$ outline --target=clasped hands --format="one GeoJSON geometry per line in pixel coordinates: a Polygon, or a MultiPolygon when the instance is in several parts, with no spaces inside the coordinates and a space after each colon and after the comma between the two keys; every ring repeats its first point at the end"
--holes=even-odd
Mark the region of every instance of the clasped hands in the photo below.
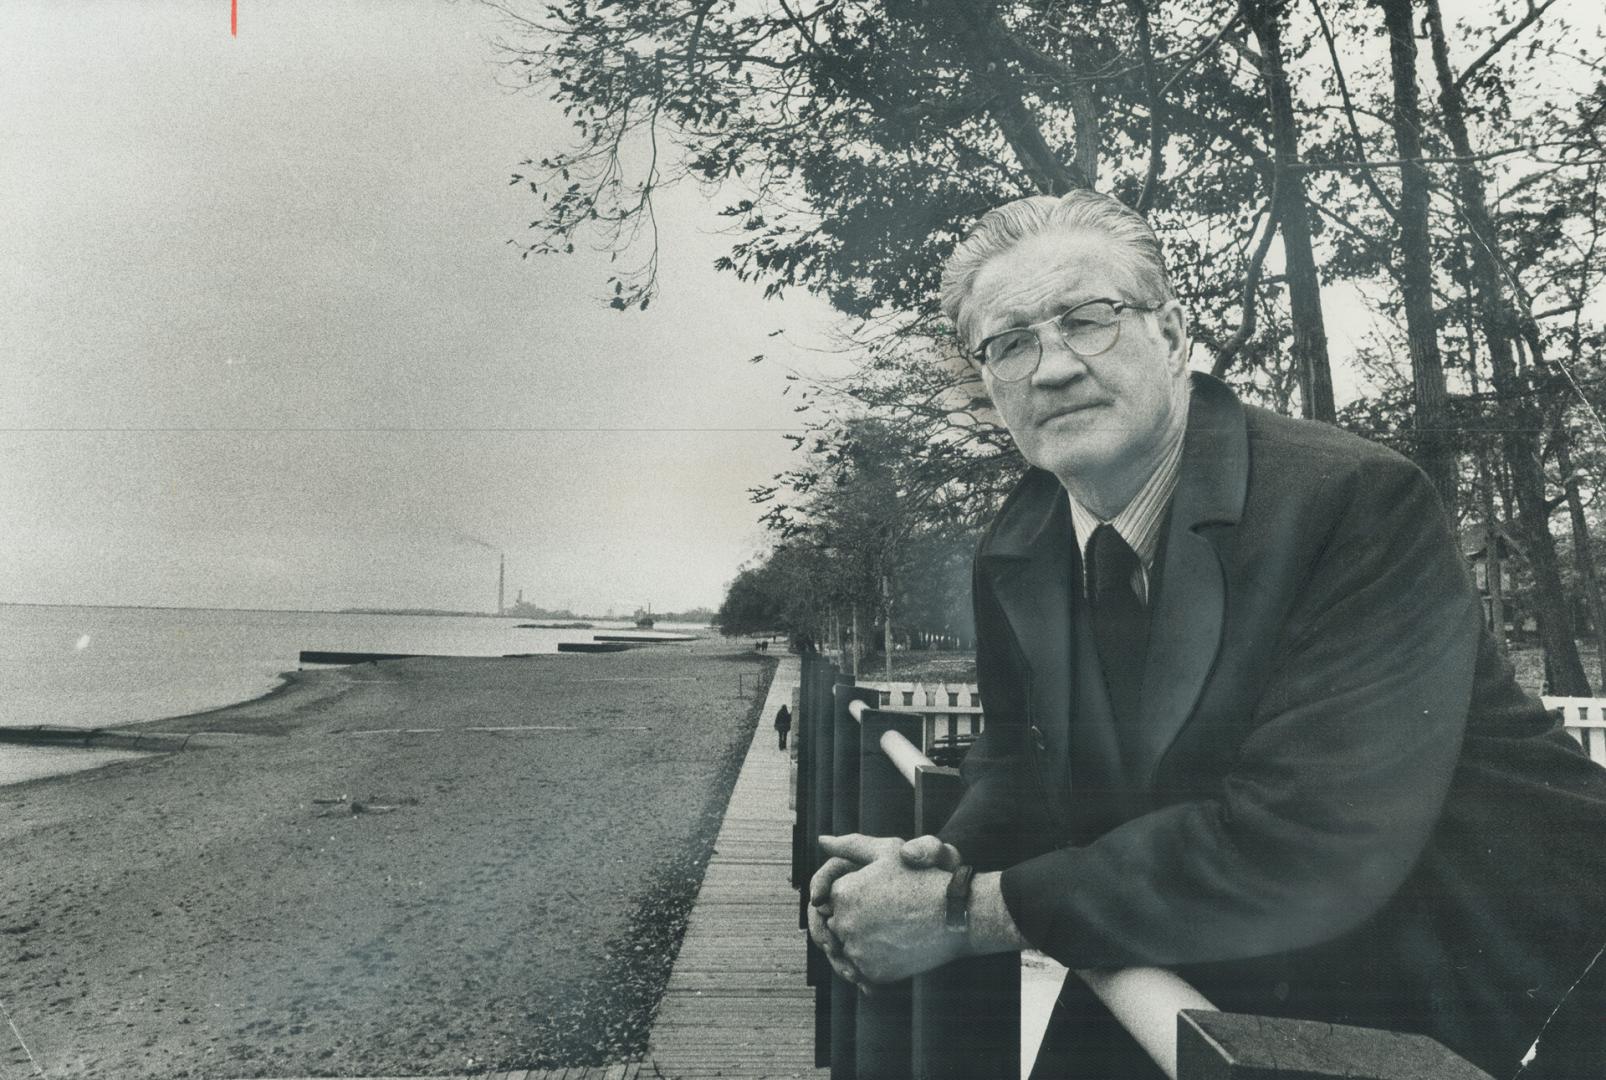
{"type": "Polygon", "coordinates": [[[850,835],[820,837],[821,850],[829,857],[810,881],[809,932],[814,942],[826,953],[835,972],[868,994],[872,984],[897,981],[945,964],[966,951],[966,935],[947,930],[945,924],[945,893],[949,881],[960,860],[956,848],[928,835],[905,841],[899,838],[850,835]]]}

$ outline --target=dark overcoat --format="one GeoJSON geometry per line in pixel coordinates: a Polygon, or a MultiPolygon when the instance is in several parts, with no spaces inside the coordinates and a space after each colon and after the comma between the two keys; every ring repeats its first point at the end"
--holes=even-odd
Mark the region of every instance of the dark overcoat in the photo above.
{"type": "Polygon", "coordinates": [[[1415,466],[1394,452],[1321,424],[1288,419],[1242,403],[1219,381],[1195,375],[1180,477],[1157,557],[1149,650],[1137,722],[1110,738],[1101,783],[1080,789],[1073,744],[1076,553],[1063,489],[1053,475],[1033,469],[1006,502],[978,550],[974,576],[979,678],[987,728],[963,763],[967,792],[942,835],[980,868],[1003,869],[1002,892],[1019,929],[1031,943],[1072,968],[1156,965],[1177,969],[1224,1009],[1317,1018],[1429,1033],[1497,1076],[1510,1076],[1544,1022],[1606,940],[1606,772],[1591,762],[1537,699],[1521,690],[1484,627],[1478,599],[1432,486],[1415,466]]]}

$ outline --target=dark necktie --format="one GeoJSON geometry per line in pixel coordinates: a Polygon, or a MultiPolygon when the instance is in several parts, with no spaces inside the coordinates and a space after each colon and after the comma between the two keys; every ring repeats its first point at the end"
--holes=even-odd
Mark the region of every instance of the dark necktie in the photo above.
{"type": "Polygon", "coordinates": [[[1135,553],[1113,526],[1104,523],[1095,529],[1089,545],[1087,575],[1092,587],[1092,628],[1111,703],[1117,719],[1126,722],[1136,722],[1147,649],[1149,622],[1147,609],[1134,590],[1134,578],[1139,568],[1139,561],[1135,553]]]}

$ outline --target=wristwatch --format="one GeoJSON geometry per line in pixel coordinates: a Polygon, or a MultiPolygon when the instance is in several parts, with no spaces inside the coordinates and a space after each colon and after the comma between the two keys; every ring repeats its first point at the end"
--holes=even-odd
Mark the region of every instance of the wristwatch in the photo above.
{"type": "Polygon", "coordinates": [[[969,902],[974,871],[973,866],[961,864],[953,873],[945,891],[945,926],[948,931],[958,933],[966,933],[969,929],[969,902]]]}

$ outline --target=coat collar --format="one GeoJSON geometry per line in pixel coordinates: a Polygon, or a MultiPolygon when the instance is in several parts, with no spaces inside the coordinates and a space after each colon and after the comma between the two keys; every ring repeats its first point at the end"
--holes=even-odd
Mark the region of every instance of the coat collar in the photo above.
{"type": "MultiPolygon", "coordinates": [[[[1225,584],[1217,545],[1225,530],[1206,527],[1236,525],[1242,517],[1247,494],[1248,442],[1243,406],[1227,386],[1210,376],[1194,373],[1178,484],[1161,550],[1159,585],[1152,613],[1148,664],[1140,706],[1140,774],[1152,780],[1154,769],[1191,714],[1218,652],[1225,609],[1225,584]]],[[[1068,716],[1071,697],[1069,656],[1070,606],[1068,571],[1072,545],[1065,491],[1054,475],[1032,468],[1012,492],[978,550],[978,570],[991,576],[995,592],[1032,674],[1034,702],[1045,717],[1068,716]]]]}

